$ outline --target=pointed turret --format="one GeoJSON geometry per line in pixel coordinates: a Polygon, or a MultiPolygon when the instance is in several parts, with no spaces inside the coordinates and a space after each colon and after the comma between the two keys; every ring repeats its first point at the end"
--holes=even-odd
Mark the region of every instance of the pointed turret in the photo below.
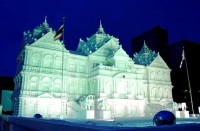
{"type": "Polygon", "coordinates": [[[26,44],[30,44],[34,42],[40,38],[44,35],[48,33],[51,29],[50,27],[49,29],[49,24],[47,22],[47,18],[46,16],[44,22],[40,25],[38,27],[34,28],[32,32],[31,31],[25,32],[24,33],[24,43],[26,44]]]}
{"type": "Polygon", "coordinates": [[[145,42],[145,41],[144,39],[143,48],[142,49],[144,54],[148,54],[150,51],[150,50],[147,46],[145,42]]]}
{"type": "Polygon", "coordinates": [[[97,31],[97,32],[90,37],[88,37],[87,36],[86,41],[80,40],[79,43],[77,50],[78,51],[85,55],[89,55],[95,52],[109,41],[112,39],[117,44],[119,43],[117,38],[116,38],[105,33],[102,25],[101,20],[100,21],[99,27],[97,31]]]}
{"type": "Polygon", "coordinates": [[[47,23],[47,16],[45,16],[45,20],[44,23],[47,23]]]}
{"type": "Polygon", "coordinates": [[[44,27],[42,28],[46,28],[44,29],[49,30],[49,24],[47,22],[47,16],[45,16],[45,22],[44,20],[43,25],[44,27]]]}
{"type": "Polygon", "coordinates": [[[134,57],[135,64],[138,64],[147,66],[148,65],[156,58],[157,54],[156,55],[155,51],[150,50],[147,46],[145,42],[145,40],[142,48],[139,52],[140,53],[136,53],[135,52],[134,57]]]}
{"type": "Polygon", "coordinates": [[[105,34],[104,30],[102,26],[101,20],[100,19],[100,23],[97,34],[105,34]]]}

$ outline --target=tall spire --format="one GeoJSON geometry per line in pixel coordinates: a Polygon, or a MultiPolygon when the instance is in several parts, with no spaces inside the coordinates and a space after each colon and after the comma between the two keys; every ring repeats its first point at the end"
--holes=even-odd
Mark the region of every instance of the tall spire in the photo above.
{"type": "Polygon", "coordinates": [[[49,28],[49,26],[47,22],[47,16],[45,16],[45,19],[43,23],[44,27],[45,28],[49,28]]]}
{"type": "Polygon", "coordinates": [[[144,53],[149,53],[150,51],[150,50],[147,46],[145,41],[144,39],[143,48],[142,49],[144,53]]]}
{"type": "Polygon", "coordinates": [[[45,20],[44,23],[47,23],[47,16],[45,16],[45,20]]]}
{"type": "Polygon", "coordinates": [[[145,39],[143,45],[146,46],[146,44],[145,39]]]}
{"type": "Polygon", "coordinates": [[[101,34],[105,34],[104,30],[102,26],[101,19],[100,21],[100,26],[99,24],[98,32],[96,33],[101,34]]]}

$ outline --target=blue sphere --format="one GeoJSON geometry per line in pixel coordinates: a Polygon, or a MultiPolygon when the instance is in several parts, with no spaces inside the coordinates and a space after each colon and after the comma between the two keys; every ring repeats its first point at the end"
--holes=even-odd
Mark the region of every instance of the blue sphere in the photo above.
{"type": "Polygon", "coordinates": [[[155,124],[157,126],[171,125],[176,124],[176,117],[175,116],[172,112],[164,110],[159,112],[154,116],[153,120],[153,124],[155,124]]]}
{"type": "Polygon", "coordinates": [[[40,114],[36,114],[35,113],[34,118],[42,118],[42,115],[40,114]]]}

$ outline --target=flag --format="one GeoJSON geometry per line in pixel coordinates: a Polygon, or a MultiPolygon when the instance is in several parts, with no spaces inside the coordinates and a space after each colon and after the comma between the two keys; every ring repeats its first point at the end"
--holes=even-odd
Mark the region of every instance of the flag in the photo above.
{"type": "Polygon", "coordinates": [[[182,66],[183,60],[184,62],[185,58],[184,48],[182,52],[182,57],[181,62],[179,68],[183,67],[182,66]]]}
{"type": "Polygon", "coordinates": [[[59,29],[56,33],[56,35],[54,37],[54,41],[58,40],[62,37],[64,30],[64,24],[62,24],[59,29]]]}

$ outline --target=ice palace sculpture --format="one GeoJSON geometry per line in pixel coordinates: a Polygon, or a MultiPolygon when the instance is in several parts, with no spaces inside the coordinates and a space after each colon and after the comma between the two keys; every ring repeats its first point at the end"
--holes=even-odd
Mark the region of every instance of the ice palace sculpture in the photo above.
{"type": "Polygon", "coordinates": [[[13,98],[14,115],[28,117],[32,117],[36,114],[41,114],[45,118],[61,118],[96,119],[112,119],[115,117],[133,117],[152,116],[160,110],[173,110],[168,105],[173,102],[172,95],[172,87],[170,75],[171,70],[162,58],[159,53],[156,53],[148,48],[145,42],[139,52],[134,54],[131,59],[120,44],[119,39],[106,33],[105,32],[101,22],[97,31],[97,32],[85,40],[81,39],[80,40],[76,51],[67,50],[61,40],[54,41],[55,32],[49,26],[46,20],[32,31],[24,32],[24,41],[25,45],[17,59],[17,68],[16,77],[14,78],[15,86],[13,98]]]}

